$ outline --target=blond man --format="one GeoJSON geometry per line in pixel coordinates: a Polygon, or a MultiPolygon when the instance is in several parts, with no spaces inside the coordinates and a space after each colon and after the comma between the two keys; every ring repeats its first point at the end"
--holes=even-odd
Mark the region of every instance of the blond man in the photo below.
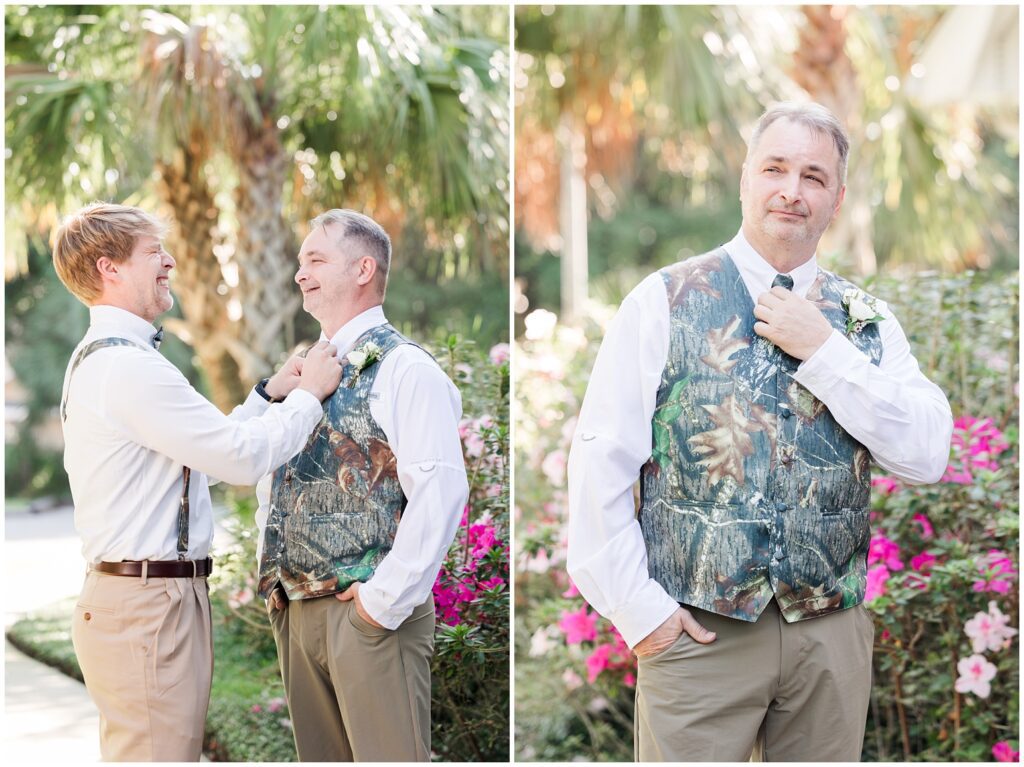
{"type": "Polygon", "coordinates": [[[278,373],[256,386],[245,402],[227,416],[202,397],[157,349],[162,333],[152,323],[173,306],[169,276],[176,263],[161,243],[167,228],[160,220],[137,208],[96,202],[67,217],[57,232],[53,255],[56,272],[69,291],[90,308],[90,327],[73,353],[65,377],[61,406],[65,445],[65,459],[88,573],[73,617],[72,638],[87,687],[100,712],[100,752],[105,761],[199,761],[212,676],[212,640],[207,578],[212,568],[210,551],[214,524],[206,474],[234,484],[252,484],[297,453],[322,416],[321,401],[336,389],[341,371],[333,346],[321,343],[303,360],[292,358],[278,373]]]}

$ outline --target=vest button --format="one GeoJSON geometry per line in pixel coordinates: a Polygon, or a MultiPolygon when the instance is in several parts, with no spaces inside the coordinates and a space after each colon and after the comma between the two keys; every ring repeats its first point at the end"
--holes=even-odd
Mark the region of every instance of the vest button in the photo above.
{"type": "Polygon", "coordinates": [[[775,549],[773,556],[776,561],[780,562],[788,557],[787,556],[781,547],[777,546],[775,549]]]}
{"type": "Polygon", "coordinates": [[[776,505],[776,511],[781,512],[785,512],[789,510],[790,506],[784,502],[778,502],[776,505]]]}
{"type": "Polygon", "coordinates": [[[782,418],[787,419],[792,416],[792,410],[784,406],[779,408],[779,414],[782,418]]]}

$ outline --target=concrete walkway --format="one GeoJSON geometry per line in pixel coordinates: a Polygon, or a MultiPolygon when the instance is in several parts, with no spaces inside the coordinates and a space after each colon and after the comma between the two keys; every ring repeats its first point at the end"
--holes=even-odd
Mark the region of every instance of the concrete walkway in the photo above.
{"type": "MultiPolygon", "coordinates": [[[[4,724],[3,743],[4,765],[89,763],[100,761],[98,713],[82,683],[25,655],[5,640],[4,675],[4,724]]],[[[3,591],[4,623],[6,628],[28,613],[79,594],[85,573],[80,542],[74,530],[72,507],[62,507],[31,514],[26,508],[9,507],[4,510],[3,576],[9,587],[3,591]],[[32,577],[43,568],[45,577],[32,577]],[[32,588],[22,587],[31,579],[32,588]]],[[[215,550],[220,539],[215,535],[215,550]]]]}

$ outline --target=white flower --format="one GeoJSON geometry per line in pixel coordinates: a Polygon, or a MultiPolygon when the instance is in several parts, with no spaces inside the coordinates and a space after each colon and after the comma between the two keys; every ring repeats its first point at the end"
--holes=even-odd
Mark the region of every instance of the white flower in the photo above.
{"type": "Polygon", "coordinates": [[[872,319],[876,314],[875,310],[859,299],[852,299],[849,304],[849,312],[850,316],[859,321],[866,321],[872,319]]]}
{"type": "Polygon", "coordinates": [[[361,369],[366,361],[367,354],[363,351],[356,350],[349,353],[347,356],[349,362],[356,367],[361,369]]]}
{"type": "Polygon", "coordinates": [[[878,300],[868,295],[859,289],[855,288],[849,288],[843,292],[842,301],[848,312],[846,328],[847,333],[861,332],[867,324],[884,320],[879,311],[878,300]]]}
{"type": "Polygon", "coordinates": [[[982,698],[987,698],[991,690],[990,682],[996,676],[997,670],[996,666],[987,661],[983,656],[975,654],[969,657],[960,660],[957,667],[959,676],[955,683],[955,691],[962,693],[972,693],[982,698]]]}

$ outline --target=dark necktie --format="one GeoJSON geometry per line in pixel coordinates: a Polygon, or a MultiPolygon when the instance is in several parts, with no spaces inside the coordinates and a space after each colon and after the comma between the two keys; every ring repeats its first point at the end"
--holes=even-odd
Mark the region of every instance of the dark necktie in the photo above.
{"type": "Polygon", "coordinates": [[[777,274],[772,283],[772,287],[781,287],[787,290],[792,290],[794,284],[794,280],[791,276],[783,274],[777,274]]]}
{"type": "Polygon", "coordinates": [[[150,341],[153,347],[158,350],[159,349],[163,339],[163,328],[164,327],[160,326],[155,334],[151,337],[150,341]]]}

